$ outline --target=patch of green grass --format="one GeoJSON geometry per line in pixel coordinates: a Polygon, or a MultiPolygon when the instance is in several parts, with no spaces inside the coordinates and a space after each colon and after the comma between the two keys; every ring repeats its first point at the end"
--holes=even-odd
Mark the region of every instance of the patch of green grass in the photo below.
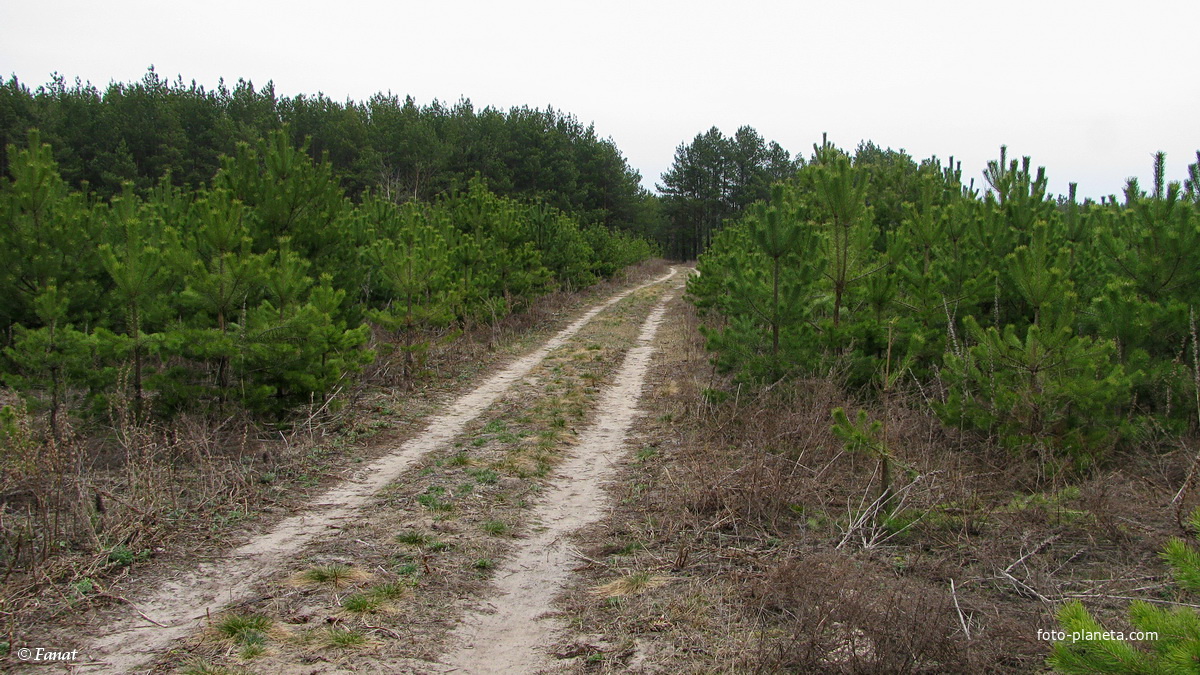
{"type": "Polygon", "coordinates": [[[215,530],[223,526],[235,525],[249,518],[250,514],[246,511],[241,509],[236,509],[219,513],[213,519],[213,524],[211,529],[215,530]]]}
{"type": "Polygon", "coordinates": [[[1015,496],[1008,505],[1006,510],[1015,512],[1037,507],[1061,506],[1065,503],[1079,498],[1081,491],[1077,486],[1068,486],[1060,491],[1053,493],[1037,493],[1015,496]]]}
{"type": "Polygon", "coordinates": [[[135,555],[133,551],[123,544],[116,546],[109,550],[108,557],[108,563],[120,567],[131,565],[135,559],[135,555]]]}
{"type": "Polygon", "coordinates": [[[459,496],[465,496],[471,494],[474,490],[474,483],[470,482],[465,482],[458,485],[455,489],[455,493],[459,496]]]}
{"type": "Polygon", "coordinates": [[[635,541],[626,545],[617,551],[617,555],[630,555],[637,551],[644,549],[644,545],[640,542],[635,541]]]}
{"type": "Polygon", "coordinates": [[[331,647],[342,648],[349,648],[361,646],[366,643],[366,637],[362,632],[352,629],[348,629],[330,628],[327,634],[327,642],[331,647]]]}
{"type": "Polygon", "coordinates": [[[649,571],[637,571],[625,576],[623,580],[629,590],[628,593],[635,593],[647,587],[653,578],[653,574],[649,571]]]}
{"type": "Polygon", "coordinates": [[[306,453],[308,459],[313,460],[320,460],[328,456],[334,452],[334,448],[324,444],[315,446],[306,453]]]}
{"type": "Polygon", "coordinates": [[[657,453],[657,449],[649,446],[638,451],[635,456],[635,462],[641,463],[653,458],[657,453]]]}
{"type": "Polygon", "coordinates": [[[499,477],[497,473],[491,469],[482,468],[478,469],[468,469],[467,473],[473,477],[479,484],[493,484],[497,482],[499,477]]]}
{"type": "Polygon", "coordinates": [[[1081,492],[1077,486],[1069,486],[1057,492],[1051,493],[1038,493],[1023,495],[1018,494],[1003,510],[1010,512],[1020,512],[1041,508],[1047,515],[1048,521],[1054,524],[1072,524],[1078,521],[1092,519],[1092,514],[1082,510],[1067,508],[1065,503],[1079,499],[1081,492]]]}
{"type": "Polygon", "coordinates": [[[356,593],[347,596],[342,599],[342,607],[348,611],[356,613],[369,613],[378,610],[382,603],[382,599],[373,594],[365,593],[356,593]]]}
{"type": "Polygon", "coordinates": [[[239,654],[242,659],[250,660],[266,654],[266,647],[262,644],[250,644],[245,646],[241,649],[239,654]]]}
{"type": "Polygon", "coordinates": [[[902,509],[894,512],[883,520],[882,525],[891,535],[898,535],[907,531],[908,529],[923,518],[924,512],[913,509],[902,509]]]}
{"type": "Polygon", "coordinates": [[[398,575],[407,576],[413,576],[417,574],[419,570],[418,566],[413,563],[405,563],[396,567],[395,570],[398,575]]]}
{"type": "Polygon", "coordinates": [[[336,586],[346,583],[360,574],[349,565],[342,563],[330,563],[312,567],[301,574],[301,579],[317,584],[326,584],[336,586]]]}
{"type": "Polygon", "coordinates": [[[484,523],[481,527],[486,532],[493,535],[503,535],[507,533],[509,528],[503,521],[495,520],[491,520],[484,523]]]}
{"type": "Polygon", "coordinates": [[[490,570],[495,568],[495,561],[490,558],[480,558],[473,563],[473,567],[478,570],[490,570]]]}
{"type": "Polygon", "coordinates": [[[507,431],[507,427],[504,422],[498,419],[493,419],[483,429],[483,433],[495,434],[507,431]]]}
{"type": "Polygon", "coordinates": [[[395,538],[397,542],[410,545],[419,546],[425,546],[431,541],[431,537],[425,534],[411,531],[398,534],[395,538]]]}
{"type": "MultiPolygon", "coordinates": [[[[411,586],[411,583],[398,582],[386,582],[371,589],[369,592],[372,596],[385,600],[393,600],[404,596],[408,591],[411,586]]],[[[415,565],[413,570],[415,573],[415,565]]]]}
{"type": "Polygon", "coordinates": [[[429,488],[427,492],[417,497],[417,501],[423,506],[431,511],[448,511],[453,510],[453,504],[441,500],[440,496],[445,493],[445,489],[439,486],[434,486],[429,488]]]}
{"type": "Polygon", "coordinates": [[[447,542],[439,541],[433,541],[427,545],[427,550],[431,552],[438,552],[446,550],[451,546],[447,542]]]}
{"type": "Polygon", "coordinates": [[[948,531],[961,530],[966,526],[967,522],[963,515],[955,513],[948,513],[942,509],[937,509],[930,512],[922,522],[922,528],[931,531],[935,530],[948,531]]]}
{"type": "Polygon", "coordinates": [[[464,452],[459,452],[447,459],[446,466],[456,467],[469,465],[470,461],[469,457],[464,452]]]}
{"type": "Polygon", "coordinates": [[[89,595],[95,592],[95,582],[89,578],[84,578],[74,582],[70,585],[72,590],[81,597],[89,595]]]}
{"type": "Polygon", "coordinates": [[[268,617],[260,615],[234,615],[227,615],[217,622],[215,627],[218,632],[238,644],[246,646],[253,645],[264,645],[266,641],[266,631],[272,626],[272,620],[268,617]]]}

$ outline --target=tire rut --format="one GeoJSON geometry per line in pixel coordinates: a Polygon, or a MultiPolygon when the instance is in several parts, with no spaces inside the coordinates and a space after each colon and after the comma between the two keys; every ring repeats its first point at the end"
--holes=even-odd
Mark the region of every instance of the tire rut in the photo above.
{"type": "Polygon", "coordinates": [[[255,584],[277,572],[306,545],[318,540],[340,522],[355,517],[372,498],[427,453],[451,443],[465,428],[550,353],[562,345],[601,312],[638,290],[669,280],[677,274],[674,268],[666,275],[621,292],[589,310],[534,351],[512,362],[473,390],[454,401],[445,412],[432,418],[420,433],[311,502],[299,512],[280,521],[272,529],[212,561],[181,572],[132,600],[129,613],[106,627],[107,633],[80,650],[91,661],[75,669],[89,673],[128,672],[143,668],[177,641],[200,629],[208,616],[230,606],[251,600],[255,584]]]}
{"type": "Polygon", "coordinates": [[[628,351],[612,385],[606,388],[597,404],[598,417],[581,435],[572,456],[557,468],[560,478],[537,507],[532,519],[541,522],[542,529],[521,542],[519,549],[497,571],[493,583],[498,595],[467,617],[453,633],[450,644],[459,646],[440,661],[455,673],[502,673],[533,672],[554,665],[545,651],[552,643],[558,628],[552,617],[552,601],[564,584],[577,559],[568,541],[569,535],[596,520],[608,499],[603,483],[615,473],[615,464],[624,453],[626,436],[639,412],[638,405],[654,348],[653,340],[674,292],[664,295],[643,324],[635,346],[628,351]]]}

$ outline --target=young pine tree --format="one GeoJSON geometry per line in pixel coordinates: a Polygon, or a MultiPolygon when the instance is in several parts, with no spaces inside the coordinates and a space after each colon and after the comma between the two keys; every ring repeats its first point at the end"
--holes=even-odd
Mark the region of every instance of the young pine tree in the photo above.
{"type": "Polygon", "coordinates": [[[132,381],[134,414],[141,415],[143,406],[144,363],[148,341],[152,344],[161,336],[144,334],[147,315],[161,315],[167,306],[161,293],[169,277],[167,258],[175,232],[156,219],[132,192],[131,186],[127,185],[125,191],[111,203],[105,240],[98,248],[101,262],[113,285],[115,298],[120,305],[129,357],[132,362],[132,381]]]}
{"type": "MultiPolygon", "coordinates": [[[[1200,670],[1200,615],[1191,607],[1162,607],[1141,600],[1132,602],[1128,613],[1133,630],[1154,635],[1140,643],[1116,639],[1077,601],[1067,603],[1058,610],[1058,621],[1068,639],[1054,643],[1048,663],[1055,671],[1068,674],[1117,673],[1143,673],[1147,674],[1194,673],[1200,670]]],[[[1161,552],[1177,584],[1189,594],[1200,593],[1200,555],[1193,546],[1178,538],[1173,538],[1161,552]]],[[[1192,513],[1189,524],[1193,532],[1200,532],[1200,508],[1192,513]]]]}

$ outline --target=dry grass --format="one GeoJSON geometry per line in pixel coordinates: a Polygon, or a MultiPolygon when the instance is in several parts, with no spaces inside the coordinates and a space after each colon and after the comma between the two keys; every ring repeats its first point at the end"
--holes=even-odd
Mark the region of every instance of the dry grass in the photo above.
{"type": "Polygon", "coordinates": [[[314,588],[325,587],[335,589],[339,589],[369,581],[372,577],[371,573],[344,563],[337,562],[316,565],[303,570],[293,575],[289,581],[292,585],[302,588],[314,588]]]}
{"type": "MultiPolygon", "coordinates": [[[[414,431],[448,394],[469,387],[477,375],[547,335],[579,308],[625,284],[663,274],[666,265],[660,261],[630,269],[620,278],[577,293],[556,293],[533,302],[524,312],[507,317],[494,326],[478,326],[453,340],[435,340],[418,377],[400,382],[385,360],[325,401],[315,401],[283,425],[267,425],[240,417],[216,418],[182,416],[167,423],[132,423],[128,402],[114,401],[108,419],[73,428],[63,421],[57,439],[51,436],[45,416],[17,415],[13,433],[0,434],[0,640],[15,644],[41,642],[58,629],[68,636],[78,634],[75,618],[123,601],[124,589],[176,561],[185,563],[234,543],[241,536],[267,526],[362,463],[380,455],[414,431]]],[[[18,402],[11,392],[0,391],[0,406],[18,402]]]]}
{"type": "MultiPolygon", "coordinates": [[[[617,483],[618,509],[577,540],[588,565],[561,603],[577,630],[573,645],[603,636],[604,654],[570,666],[577,672],[1022,672],[1042,670],[1049,645],[1037,639],[1036,630],[1056,628],[1053,613],[1060,602],[1078,596],[1112,628],[1122,627],[1129,596],[1174,599],[1157,553],[1168,535],[1180,534],[1172,498],[1186,478],[1191,457],[1180,451],[1148,450],[1115,459],[1107,470],[1086,478],[1047,480],[1034,458],[1022,458],[942,429],[913,391],[889,410],[870,409],[875,417],[887,416],[900,504],[889,519],[869,517],[878,482],[876,461],[845,451],[831,432],[831,408],[860,408],[831,377],[780,385],[752,394],[713,372],[699,338],[695,313],[679,302],[664,324],[638,447],[617,483]],[[676,578],[672,583],[627,596],[601,597],[593,591],[629,568],[676,578]],[[706,390],[728,392],[720,404],[706,390]]],[[[1182,498],[1184,514],[1200,496],[1195,491],[1182,498]]]]}
{"type": "Polygon", "coordinates": [[[674,577],[654,573],[647,571],[639,571],[622,576],[617,579],[591,589],[594,595],[604,598],[618,598],[633,595],[669,584],[674,577]]]}
{"type": "MultiPolygon", "coordinates": [[[[325,622],[368,636],[371,659],[380,659],[379,671],[390,671],[406,659],[431,660],[438,656],[445,633],[471,600],[486,594],[494,567],[532,526],[527,515],[557,466],[591,419],[599,388],[616,371],[639,326],[663,292],[661,287],[632,294],[603,312],[539,364],[450,444],[429,454],[380,494],[376,505],[306,550],[307,561],[298,561],[293,573],[266,581],[256,592],[261,599],[244,608],[305,632],[325,622]],[[331,559],[374,573],[373,581],[356,580],[338,590],[326,584],[304,583],[314,568],[328,566],[331,559]],[[385,595],[375,589],[387,586],[404,591],[385,595]]],[[[269,659],[257,664],[265,671],[304,661],[322,641],[274,643],[269,659]]],[[[209,663],[232,666],[228,657],[211,653],[209,663]]],[[[161,666],[175,666],[180,662],[170,659],[161,666]]],[[[356,661],[354,667],[372,669],[356,661]]]]}

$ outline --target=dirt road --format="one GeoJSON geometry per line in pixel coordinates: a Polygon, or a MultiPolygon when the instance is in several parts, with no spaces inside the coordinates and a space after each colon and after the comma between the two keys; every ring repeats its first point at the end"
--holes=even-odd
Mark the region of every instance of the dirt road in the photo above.
{"type": "Polygon", "coordinates": [[[560,467],[560,477],[536,510],[535,518],[544,527],[534,536],[523,541],[516,554],[499,569],[494,583],[501,594],[485,608],[469,616],[455,633],[461,645],[446,657],[444,661],[463,673],[530,673],[552,665],[544,650],[551,645],[556,626],[552,619],[544,616],[552,610],[551,604],[577,560],[566,537],[599,518],[607,498],[602,484],[613,474],[615,463],[625,449],[626,434],[638,412],[637,408],[653,348],[653,341],[671,295],[664,297],[645,321],[640,332],[637,346],[629,351],[614,381],[605,391],[598,404],[599,416],[580,437],[576,454],[560,467]]]}
{"type": "MultiPolygon", "coordinates": [[[[507,365],[430,421],[425,430],[247,544],[172,577],[130,599],[124,618],[104,629],[106,634],[80,649],[89,661],[75,666],[81,672],[129,672],[144,669],[180,641],[201,631],[222,609],[251,602],[256,585],[285,571],[301,554],[344,524],[357,521],[371,511],[381,491],[432,452],[449,447],[477,417],[501,400],[534,369],[602,313],[634,293],[651,286],[666,295],[681,284],[675,269],[668,275],[616,295],[588,311],[533,352],[507,365]]],[[[615,381],[603,389],[591,426],[578,440],[579,452],[560,468],[556,484],[535,512],[546,527],[535,536],[521,541],[513,558],[499,569],[497,585],[507,594],[491,603],[504,611],[493,614],[472,616],[458,633],[463,648],[428,664],[431,670],[440,670],[438,660],[474,670],[482,658],[493,666],[479,670],[504,672],[538,662],[531,648],[546,641],[548,627],[536,619],[549,608],[549,600],[571,557],[561,542],[562,535],[579,526],[604,498],[600,486],[613,453],[620,451],[625,429],[633,417],[654,333],[662,314],[663,299],[643,325],[636,347],[630,348],[615,381]],[[481,650],[479,635],[498,620],[506,625],[504,642],[488,641],[489,651],[481,650]],[[521,590],[531,584],[537,587],[536,595],[521,590]],[[504,657],[492,656],[496,648],[504,657]]]]}

